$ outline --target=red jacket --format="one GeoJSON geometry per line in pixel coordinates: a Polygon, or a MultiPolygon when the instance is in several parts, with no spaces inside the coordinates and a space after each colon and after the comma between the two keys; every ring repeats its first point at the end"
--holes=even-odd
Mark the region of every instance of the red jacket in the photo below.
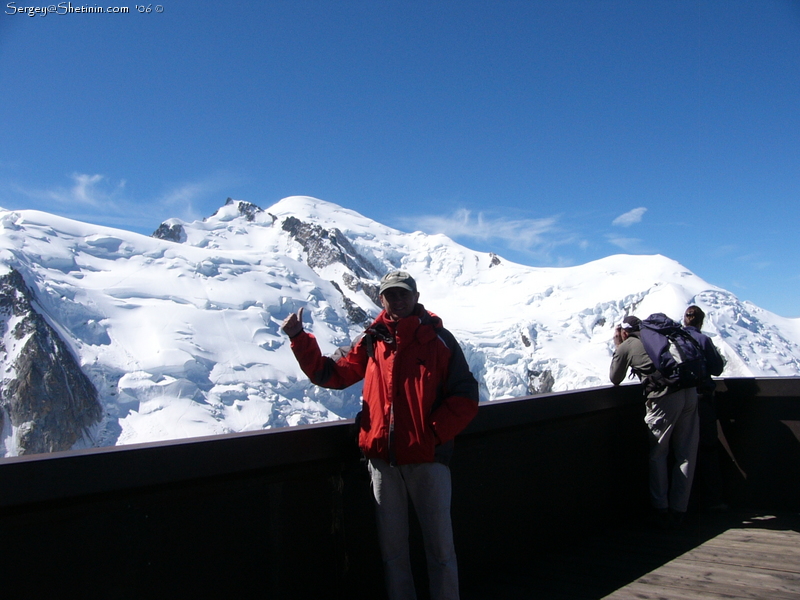
{"type": "Polygon", "coordinates": [[[366,458],[381,458],[393,464],[405,464],[434,462],[436,446],[450,442],[474,418],[478,409],[478,384],[470,372],[462,351],[454,337],[444,328],[439,318],[418,305],[415,314],[396,322],[389,320],[384,311],[352,346],[340,349],[331,357],[323,357],[313,334],[303,332],[292,338],[291,347],[303,371],[313,383],[327,388],[342,389],[364,379],[363,406],[360,418],[359,445],[366,458]]]}

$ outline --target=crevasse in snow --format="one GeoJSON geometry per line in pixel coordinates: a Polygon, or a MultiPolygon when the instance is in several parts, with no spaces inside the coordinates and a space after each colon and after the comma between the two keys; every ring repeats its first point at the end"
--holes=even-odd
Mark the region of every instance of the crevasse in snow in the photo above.
{"type": "Polygon", "coordinates": [[[613,328],[627,313],[643,317],[658,311],[679,320],[686,306],[696,302],[709,314],[704,328],[727,359],[726,376],[800,376],[800,320],[778,317],[707,283],[667,257],[618,255],[575,267],[539,268],[514,264],[492,254],[472,251],[441,235],[401,232],[373,221],[353,211],[312,197],[289,197],[265,209],[240,201],[230,201],[207,219],[190,223],[171,218],[159,228],[162,239],[70,220],[39,211],[0,211],[0,262],[19,271],[36,296],[36,307],[66,342],[98,391],[106,415],[79,445],[117,445],[297,425],[353,417],[360,407],[360,385],[340,392],[312,387],[297,366],[280,324],[289,313],[304,307],[306,328],[317,336],[325,353],[353,341],[377,312],[377,283],[382,274],[397,267],[411,272],[418,282],[422,302],[457,336],[481,385],[482,400],[607,385],[613,328]]]}

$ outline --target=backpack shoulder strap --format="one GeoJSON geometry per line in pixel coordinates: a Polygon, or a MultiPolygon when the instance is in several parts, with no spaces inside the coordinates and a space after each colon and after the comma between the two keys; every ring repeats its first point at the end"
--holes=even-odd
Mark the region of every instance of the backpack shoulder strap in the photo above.
{"type": "Polygon", "coordinates": [[[390,344],[394,341],[391,333],[385,325],[378,323],[379,324],[367,328],[363,334],[363,341],[365,349],[369,358],[375,358],[375,344],[378,339],[390,344]]]}
{"type": "Polygon", "coordinates": [[[374,349],[375,342],[373,334],[368,331],[364,333],[364,346],[368,357],[374,359],[375,354],[374,349]]]}

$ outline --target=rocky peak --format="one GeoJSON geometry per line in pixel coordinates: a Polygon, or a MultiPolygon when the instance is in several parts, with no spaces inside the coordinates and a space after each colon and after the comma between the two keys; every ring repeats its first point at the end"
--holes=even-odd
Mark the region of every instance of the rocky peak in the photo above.
{"type": "Polygon", "coordinates": [[[263,209],[252,203],[239,200],[234,200],[228,196],[225,206],[229,206],[233,205],[237,206],[239,214],[245,217],[247,221],[251,222],[254,221],[255,217],[258,213],[263,212],[263,209]]]}
{"type": "MultiPolygon", "coordinates": [[[[381,276],[372,264],[358,253],[346,236],[338,228],[326,229],[318,225],[304,222],[291,215],[282,222],[282,229],[301,245],[306,255],[307,264],[313,269],[318,271],[333,264],[342,264],[349,270],[342,275],[342,284],[348,289],[354,292],[363,291],[377,307],[380,307],[377,284],[372,283],[381,276]]],[[[332,282],[340,293],[351,322],[357,324],[367,324],[370,320],[369,315],[349,299],[337,282],[332,282]]]]}
{"type": "Polygon", "coordinates": [[[182,225],[177,223],[173,224],[162,223],[158,228],[151,236],[152,237],[178,243],[183,243],[187,237],[182,225]]]}
{"type": "Polygon", "coordinates": [[[307,256],[307,264],[315,269],[325,267],[338,262],[348,267],[357,277],[371,278],[373,267],[361,259],[349,241],[337,228],[325,229],[318,225],[303,222],[292,215],[283,221],[282,228],[286,232],[301,245],[307,256]]]}
{"type": "Polygon", "coordinates": [[[31,454],[67,450],[84,437],[91,426],[100,421],[103,413],[95,387],[82,371],[69,349],[57,333],[33,307],[33,295],[19,271],[12,269],[0,279],[0,363],[3,369],[3,378],[0,384],[0,428],[6,436],[0,449],[0,454],[31,454]]]}

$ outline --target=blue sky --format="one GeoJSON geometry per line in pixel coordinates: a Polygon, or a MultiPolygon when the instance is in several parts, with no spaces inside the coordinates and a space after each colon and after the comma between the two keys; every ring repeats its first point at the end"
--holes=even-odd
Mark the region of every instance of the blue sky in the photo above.
{"type": "Polygon", "coordinates": [[[535,266],[568,266],[619,253],[668,255],[708,281],[781,316],[800,317],[800,202],[800,0],[719,1],[303,0],[213,3],[164,0],[162,12],[139,13],[132,4],[128,14],[57,14],[29,16],[19,9],[31,3],[5,1],[0,21],[0,206],[9,209],[34,208],[93,223],[150,233],[171,216],[189,220],[211,215],[229,196],[267,207],[288,195],[308,195],[334,202],[398,229],[445,233],[467,246],[535,266]]]}

